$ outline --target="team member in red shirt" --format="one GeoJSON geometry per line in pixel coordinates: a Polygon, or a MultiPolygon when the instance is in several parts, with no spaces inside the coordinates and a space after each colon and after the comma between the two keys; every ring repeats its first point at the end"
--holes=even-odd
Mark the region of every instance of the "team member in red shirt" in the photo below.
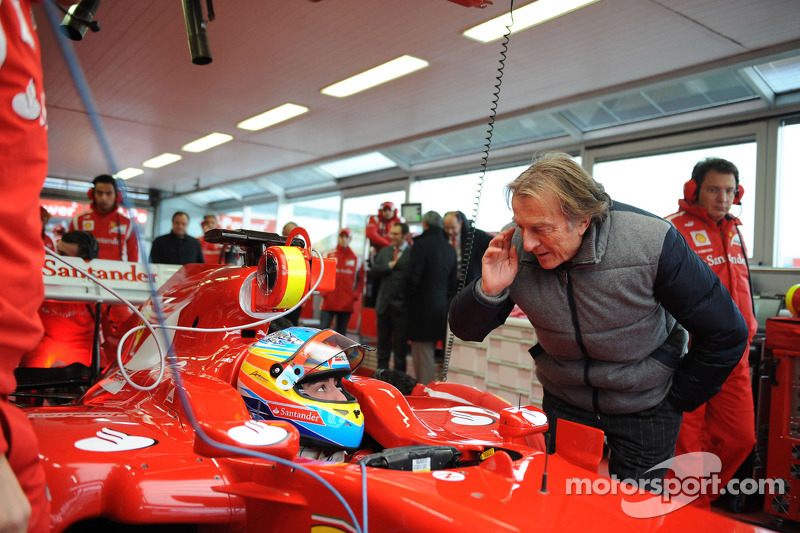
{"type": "Polygon", "coordinates": [[[86,231],[93,234],[97,240],[100,248],[98,258],[103,259],[135,262],[139,261],[138,246],[131,222],[127,217],[120,213],[118,207],[121,197],[118,191],[115,179],[109,175],[98,175],[92,182],[94,187],[87,192],[92,201],[90,210],[74,217],[70,224],[69,231],[77,230],[86,231]]]}
{"type": "Polygon", "coordinates": [[[353,252],[349,245],[352,236],[350,228],[343,228],[340,232],[338,238],[338,245],[336,250],[327,253],[327,257],[336,259],[336,278],[334,290],[321,293],[323,299],[321,304],[320,323],[320,329],[329,329],[335,315],[336,319],[335,330],[343,335],[347,335],[347,326],[356,304],[361,295],[363,283],[363,260],[353,252]]]}
{"type": "MultiPolygon", "coordinates": [[[[732,204],[739,204],[743,193],[737,167],[726,159],[708,158],[695,164],[691,180],[684,185],[684,198],[679,201],[679,212],[666,217],[684,237],[692,249],[703,258],[728,290],[747,323],[749,332],[748,346],[757,330],[746,251],[738,227],[741,221],[729,213],[732,204]]],[[[695,411],[685,413],[677,443],[676,455],[692,452],[712,452],[721,459],[720,486],[724,487],[752,450],[755,443],[755,419],[749,363],[748,348],[734,370],[723,385],[720,392],[695,411]]],[[[707,503],[708,499],[700,498],[700,503],[707,503]]]]}
{"type": "Polygon", "coordinates": [[[203,234],[198,239],[200,242],[203,254],[205,260],[205,264],[236,264],[236,254],[232,252],[229,245],[210,243],[205,240],[205,233],[210,230],[218,228],[218,222],[216,216],[212,214],[206,214],[200,224],[202,228],[203,234]]]}
{"type": "Polygon", "coordinates": [[[39,43],[27,0],[0,2],[0,40],[2,44],[0,56],[0,192],[0,217],[6,224],[0,224],[0,270],[3,275],[3,289],[0,293],[0,430],[0,531],[49,532],[49,504],[47,499],[44,473],[39,462],[36,438],[30,423],[24,413],[10,403],[9,397],[17,387],[14,372],[23,354],[35,347],[44,332],[37,312],[45,296],[41,271],[45,249],[42,245],[39,194],[47,172],[47,122],[39,43]]]}
{"type": "MultiPolygon", "coordinates": [[[[119,212],[121,196],[117,188],[116,181],[111,175],[98,175],[92,182],[94,186],[87,193],[92,202],[90,210],[75,216],[70,223],[69,231],[84,231],[93,234],[99,246],[98,259],[139,262],[138,245],[130,219],[119,212]]],[[[131,312],[125,305],[103,305],[101,320],[103,333],[103,348],[106,359],[115,357],[122,324],[131,316],[131,312]]]]}
{"type": "Polygon", "coordinates": [[[392,202],[387,201],[382,204],[378,213],[369,217],[366,228],[366,236],[374,249],[373,254],[382,248],[390,244],[389,235],[391,228],[395,223],[405,221],[398,215],[397,210],[392,202]]]}

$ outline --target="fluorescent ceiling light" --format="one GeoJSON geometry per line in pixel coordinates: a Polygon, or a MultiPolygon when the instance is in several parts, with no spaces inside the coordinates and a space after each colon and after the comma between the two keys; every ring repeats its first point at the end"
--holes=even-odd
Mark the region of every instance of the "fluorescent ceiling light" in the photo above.
{"type": "Polygon", "coordinates": [[[142,163],[143,166],[150,168],[160,168],[167,165],[182,159],[182,156],[175,154],[169,153],[165,153],[150,159],[142,163]]]}
{"type": "Polygon", "coordinates": [[[329,174],[337,178],[340,178],[388,168],[396,167],[396,163],[378,152],[373,152],[367,154],[337,161],[331,163],[320,165],[320,168],[329,174]]]}
{"type": "Polygon", "coordinates": [[[513,11],[513,26],[511,15],[507,13],[464,31],[463,36],[485,43],[501,38],[508,32],[507,26],[511,26],[511,34],[553,19],[596,2],[600,0],[538,0],[513,11]]]}
{"type": "Polygon", "coordinates": [[[305,113],[309,110],[306,107],[290,103],[286,103],[278,107],[250,118],[238,123],[237,128],[253,131],[257,131],[305,113]]]}
{"type": "Polygon", "coordinates": [[[408,55],[400,57],[334,84],[321,90],[323,94],[338,97],[345,97],[419,70],[428,66],[428,62],[408,55]]]}
{"type": "Polygon", "coordinates": [[[200,152],[214,147],[234,139],[231,135],[219,133],[213,133],[182,146],[182,150],[190,152],[200,152]]]}
{"type": "Polygon", "coordinates": [[[118,172],[117,172],[115,176],[120,179],[125,180],[141,175],[144,171],[140,169],[136,168],[129,167],[118,172]]]}

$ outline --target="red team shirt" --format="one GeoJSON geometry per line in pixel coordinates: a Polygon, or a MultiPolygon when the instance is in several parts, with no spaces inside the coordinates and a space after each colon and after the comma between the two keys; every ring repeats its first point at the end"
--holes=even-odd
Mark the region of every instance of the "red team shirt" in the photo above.
{"type": "Polygon", "coordinates": [[[138,251],[138,245],[129,219],[117,210],[104,215],[94,209],[90,210],[74,217],[69,225],[69,231],[85,231],[93,234],[98,242],[99,248],[98,258],[100,259],[136,262],[139,260],[138,251]]]}
{"type": "Polygon", "coordinates": [[[337,249],[327,253],[326,257],[336,259],[336,278],[334,290],[327,292],[321,292],[322,298],[321,310],[337,312],[353,312],[356,304],[361,294],[363,283],[363,261],[355,254],[350,247],[337,247],[337,249]]]}
{"type": "Polygon", "coordinates": [[[9,403],[8,396],[16,387],[14,372],[23,354],[36,346],[44,333],[38,313],[44,294],[41,270],[44,258],[39,203],[39,195],[47,170],[47,123],[39,43],[31,18],[29,2],[22,0],[1,0],[0,5],[0,187],[3,197],[0,203],[0,217],[4,222],[0,227],[0,269],[3,273],[3,289],[0,293],[0,422],[5,430],[0,433],[0,453],[5,454],[33,508],[28,531],[49,531],[49,505],[46,498],[44,473],[38,461],[36,440],[30,423],[23,412],[9,403]]]}
{"type": "Polygon", "coordinates": [[[224,251],[225,245],[221,244],[206,242],[203,235],[199,238],[205,262],[205,264],[225,264],[225,256],[224,251]]]}

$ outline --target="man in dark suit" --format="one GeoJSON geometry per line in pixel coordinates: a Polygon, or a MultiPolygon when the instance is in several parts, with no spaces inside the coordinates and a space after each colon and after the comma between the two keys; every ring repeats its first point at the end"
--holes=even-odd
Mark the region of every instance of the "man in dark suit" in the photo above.
{"type": "Polygon", "coordinates": [[[378,251],[375,257],[372,270],[381,283],[376,300],[377,332],[378,336],[377,355],[378,360],[377,365],[379,369],[385,369],[389,367],[390,354],[394,352],[394,369],[405,372],[406,368],[407,343],[405,309],[405,289],[410,250],[407,241],[409,229],[407,223],[397,222],[391,228],[389,234],[390,244],[378,251]]]}
{"type": "Polygon", "coordinates": [[[406,322],[408,338],[411,342],[412,359],[415,371],[415,377],[424,385],[437,378],[434,354],[437,342],[445,339],[447,326],[446,322],[450,299],[455,295],[457,284],[457,266],[456,251],[449,244],[444,230],[442,217],[436,211],[429,211],[424,214],[422,223],[423,233],[415,238],[411,251],[406,282],[406,322]]]}
{"type": "Polygon", "coordinates": [[[444,229],[450,243],[456,251],[458,263],[457,271],[459,282],[467,273],[463,282],[464,286],[481,275],[482,258],[487,249],[492,236],[485,232],[474,227],[471,221],[467,219],[464,213],[460,211],[449,211],[444,216],[444,229]],[[466,267],[462,264],[464,259],[469,254],[469,259],[466,267]],[[471,248],[467,249],[471,238],[471,248]]]}

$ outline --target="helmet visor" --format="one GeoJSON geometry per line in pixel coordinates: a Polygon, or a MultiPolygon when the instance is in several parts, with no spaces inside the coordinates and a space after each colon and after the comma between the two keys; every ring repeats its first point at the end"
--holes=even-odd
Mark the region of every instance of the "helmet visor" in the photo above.
{"type": "Polygon", "coordinates": [[[356,370],[363,360],[367,347],[332,330],[328,329],[320,332],[307,340],[290,359],[283,364],[304,365],[307,374],[319,370],[328,370],[332,368],[334,360],[338,357],[340,361],[346,360],[351,372],[356,370]]]}
{"type": "Polygon", "coordinates": [[[348,374],[354,371],[362,362],[365,352],[368,348],[330,329],[321,331],[310,338],[289,358],[277,366],[278,373],[273,375],[279,388],[287,390],[300,381],[308,378],[315,373],[337,371],[348,374]]]}

